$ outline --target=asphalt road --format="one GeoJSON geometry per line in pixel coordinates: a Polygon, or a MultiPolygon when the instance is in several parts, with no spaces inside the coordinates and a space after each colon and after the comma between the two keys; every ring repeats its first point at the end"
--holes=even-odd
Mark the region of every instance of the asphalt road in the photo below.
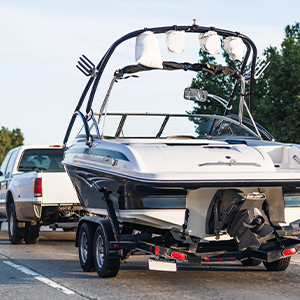
{"type": "Polygon", "coordinates": [[[300,299],[300,255],[296,254],[287,270],[283,272],[267,272],[263,266],[253,267],[244,267],[239,262],[221,263],[206,263],[200,266],[180,265],[177,272],[161,272],[148,270],[147,256],[132,256],[126,263],[122,263],[118,276],[114,278],[104,279],[99,278],[96,272],[86,273],[82,271],[79,262],[77,249],[74,245],[75,232],[70,232],[42,230],[38,244],[34,245],[11,245],[8,239],[6,226],[2,226],[0,234],[0,300],[21,299],[31,300],[40,299],[46,300],[51,299],[120,299],[218,299],[300,299]]]}

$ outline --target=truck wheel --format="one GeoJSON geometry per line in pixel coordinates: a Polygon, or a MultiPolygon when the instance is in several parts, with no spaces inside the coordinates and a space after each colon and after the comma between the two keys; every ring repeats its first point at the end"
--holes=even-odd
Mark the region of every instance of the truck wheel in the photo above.
{"type": "Polygon", "coordinates": [[[267,263],[269,262],[263,262],[264,265],[268,271],[282,271],[286,270],[289,265],[291,258],[292,257],[286,257],[279,260],[277,260],[273,262],[267,263]]]}
{"type": "Polygon", "coordinates": [[[95,271],[94,258],[93,251],[94,227],[89,223],[83,223],[79,231],[79,240],[78,244],[79,254],[80,264],[82,268],[85,272],[88,272],[95,271]]]}
{"type": "Polygon", "coordinates": [[[240,262],[245,266],[257,266],[261,264],[261,261],[256,259],[248,258],[240,262]]]}
{"type": "Polygon", "coordinates": [[[25,222],[25,229],[24,240],[26,244],[35,244],[37,243],[39,238],[40,226],[38,223],[34,222],[25,222]]]}
{"type": "Polygon", "coordinates": [[[120,266],[120,258],[109,258],[109,241],[114,241],[114,235],[112,230],[111,225],[109,220],[103,220],[96,230],[94,240],[94,255],[95,267],[97,272],[100,277],[114,277],[118,274],[120,266]]]}
{"type": "Polygon", "coordinates": [[[10,242],[13,244],[18,244],[22,243],[24,237],[25,227],[25,223],[23,222],[18,222],[16,215],[14,203],[12,203],[9,205],[8,212],[8,231],[10,242]]]}

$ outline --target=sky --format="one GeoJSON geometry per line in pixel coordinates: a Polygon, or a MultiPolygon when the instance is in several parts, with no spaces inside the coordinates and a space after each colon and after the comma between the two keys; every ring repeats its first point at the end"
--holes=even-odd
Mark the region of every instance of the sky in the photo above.
{"type": "MultiPolygon", "coordinates": [[[[131,0],[32,0],[0,0],[0,125],[9,129],[20,128],[25,138],[24,144],[62,144],[67,127],[76,105],[87,82],[87,77],[83,76],[75,66],[79,57],[84,54],[97,64],[113,42],[127,33],[141,28],[174,25],[192,25],[194,19],[198,19],[201,26],[211,26],[241,32],[253,40],[260,54],[270,45],[279,48],[284,36],[284,28],[299,21],[300,1],[296,0],[187,0],[155,0],[151,1],[131,0]]],[[[116,55],[116,61],[122,58],[134,63],[134,51],[129,45],[116,55]]]]}

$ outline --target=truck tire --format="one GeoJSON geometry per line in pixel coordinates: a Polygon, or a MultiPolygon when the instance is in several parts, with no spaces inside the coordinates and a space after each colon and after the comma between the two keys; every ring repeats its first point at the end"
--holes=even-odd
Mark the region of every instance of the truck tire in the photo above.
{"type": "Polygon", "coordinates": [[[82,268],[85,272],[90,272],[95,271],[94,257],[93,252],[94,228],[92,224],[88,223],[83,223],[79,230],[78,241],[79,256],[80,264],[82,268]]]}
{"type": "Polygon", "coordinates": [[[38,242],[40,229],[40,224],[36,222],[25,222],[25,229],[24,240],[26,244],[35,244],[38,242]]]}
{"type": "Polygon", "coordinates": [[[286,270],[289,265],[291,258],[292,257],[286,257],[279,260],[277,260],[273,262],[267,263],[269,262],[263,262],[264,265],[268,271],[282,271],[286,270]]]}
{"type": "Polygon", "coordinates": [[[118,274],[120,266],[120,258],[109,258],[109,241],[114,241],[114,235],[112,230],[111,225],[109,220],[103,220],[97,228],[95,233],[94,242],[94,257],[95,267],[97,272],[100,277],[114,277],[118,274]]]}
{"type": "Polygon", "coordinates": [[[245,266],[257,266],[261,264],[261,261],[256,259],[248,258],[246,259],[241,261],[241,263],[245,266]]]}
{"type": "Polygon", "coordinates": [[[16,215],[14,203],[11,203],[8,208],[8,231],[9,239],[12,244],[18,244],[22,243],[24,237],[25,229],[25,223],[23,222],[18,222],[16,215]]]}

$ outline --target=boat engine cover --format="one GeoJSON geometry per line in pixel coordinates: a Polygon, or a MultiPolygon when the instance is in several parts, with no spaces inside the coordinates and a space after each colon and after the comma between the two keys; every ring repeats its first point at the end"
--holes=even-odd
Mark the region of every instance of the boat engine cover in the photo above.
{"type": "Polygon", "coordinates": [[[207,233],[211,234],[214,233],[218,235],[225,231],[237,241],[239,250],[241,251],[247,249],[258,249],[263,241],[270,238],[274,230],[274,228],[270,225],[268,216],[266,215],[267,207],[266,196],[261,193],[251,193],[246,196],[239,190],[229,189],[231,190],[218,190],[214,198],[208,211],[207,233]]]}

